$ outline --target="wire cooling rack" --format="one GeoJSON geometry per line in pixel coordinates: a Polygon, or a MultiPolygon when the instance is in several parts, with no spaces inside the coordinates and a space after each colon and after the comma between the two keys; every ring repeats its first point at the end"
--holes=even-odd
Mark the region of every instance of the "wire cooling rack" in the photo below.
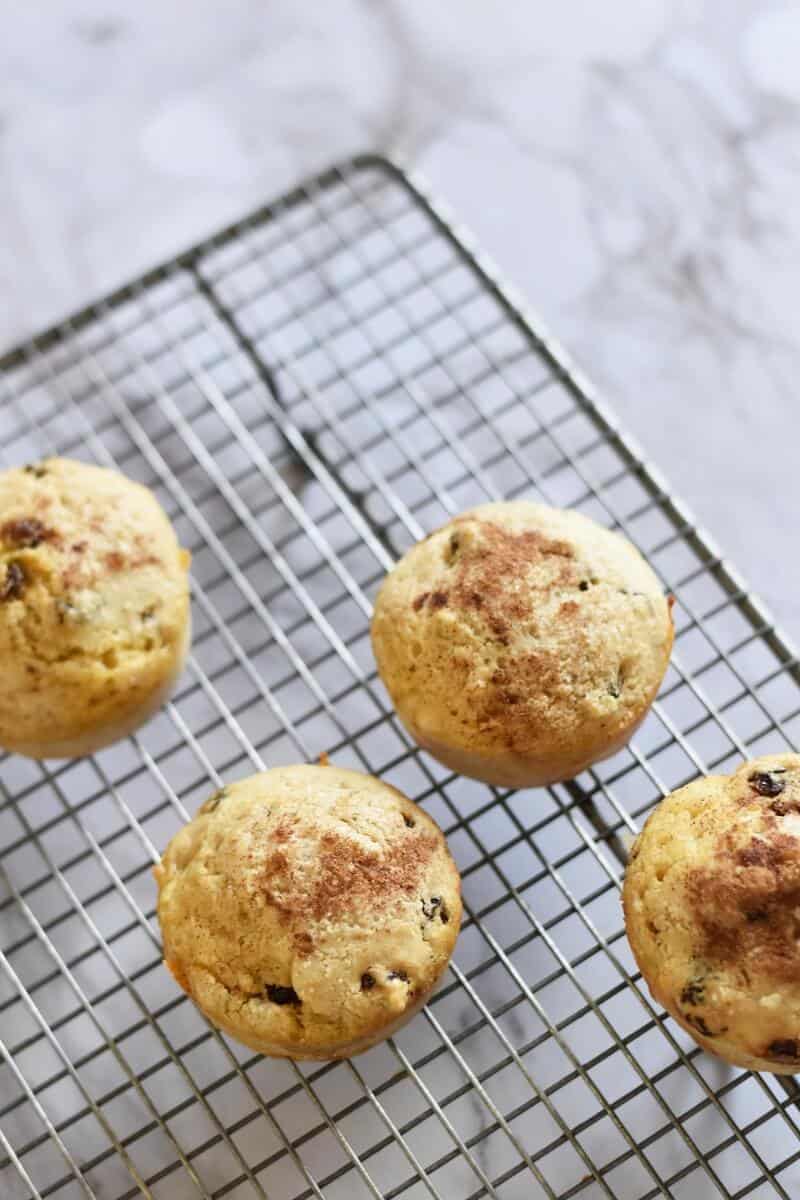
{"type": "Polygon", "coordinates": [[[749,755],[796,744],[800,709],[796,661],[742,585],[609,417],[437,205],[393,164],[363,156],[328,172],[4,358],[0,426],[3,466],[58,452],[112,463],[155,489],[193,555],[194,650],[174,701],[136,736],[90,759],[41,765],[8,755],[0,759],[0,1197],[128,1199],[134,1197],[400,1198],[681,1197],[800,1196],[800,1146],[795,1084],[732,1069],[703,1055],[654,1005],[637,974],[624,937],[618,891],[629,837],[664,791],[749,755]],[[169,838],[212,788],[263,766],[313,758],[324,750],[338,763],[377,773],[423,803],[444,828],[463,875],[466,919],[452,967],[430,1006],[393,1040],[348,1063],[298,1065],[259,1058],[210,1029],[161,966],[150,868],[169,838]],[[409,744],[376,677],[367,639],[371,597],[390,562],[417,538],[468,504],[516,495],[576,507],[634,540],[678,599],[676,652],[657,705],[630,747],[569,785],[512,794],[451,775],[409,744]]]}

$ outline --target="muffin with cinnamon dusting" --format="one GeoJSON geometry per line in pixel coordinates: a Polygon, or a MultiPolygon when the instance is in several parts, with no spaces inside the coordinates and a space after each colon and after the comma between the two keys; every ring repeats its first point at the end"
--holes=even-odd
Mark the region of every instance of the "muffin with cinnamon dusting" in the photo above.
{"type": "Polygon", "coordinates": [[[634,956],[653,996],[705,1050],[739,1066],[778,1073],[800,1072],[800,754],[778,754],[743,763],[732,775],[700,778],[665,798],[651,815],[631,852],[623,893],[626,928],[634,956]]]}
{"type": "Polygon", "coordinates": [[[67,459],[53,458],[0,474],[0,659],[3,665],[3,685],[0,691],[0,747],[36,758],[79,756],[108,745],[141,724],[167,698],[182,668],[190,636],[188,553],[180,548],[170,522],[151,491],[114,471],[67,459]]]}
{"type": "Polygon", "coordinates": [[[451,769],[494,784],[514,787],[535,786],[566,779],[621,748],[644,718],[666,671],[673,639],[670,605],[652,569],[630,543],[580,514],[526,502],[487,504],[464,513],[414,546],[386,577],[377,597],[372,625],[372,642],[379,672],[401,719],[418,743],[451,769]]]}
{"type": "Polygon", "coordinates": [[[159,889],[158,910],[167,967],[208,1018],[246,1045],[267,1055],[300,1059],[337,1059],[357,1054],[392,1034],[423,1006],[448,963],[458,934],[461,917],[460,880],[442,834],[431,818],[398,791],[368,775],[332,766],[301,765],[270,770],[227,786],[203,805],[193,820],[173,838],[155,872],[159,889]]]}

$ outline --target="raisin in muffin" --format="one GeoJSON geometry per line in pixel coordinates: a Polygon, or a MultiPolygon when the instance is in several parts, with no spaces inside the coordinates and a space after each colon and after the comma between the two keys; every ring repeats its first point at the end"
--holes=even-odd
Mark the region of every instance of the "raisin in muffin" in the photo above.
{"type": "Polygon", "coordinates": [[[358,1053],[392,1034],[423,1006],[449,961],[461,923],[460,879],[443,837],[433,820],[398,791],[372,777],[332,766],[301,765],[270,770],[226,787],[203,805],[193,820],[173,838],[155,872],[159,889],[158,910],[167,967],[208,1018],[244,1044],[266,1055],[299,1059],[338,1059],[358,1053]]]}
{"type": "Polygon", "coordinates": [[[414,546],[386,577],[377,597],[372,625],[372,642],[379,672],[403,723],[421,746],[454,771],[497,785],[516,787],[543,785],[571,777],[624,746],[646,714],[667,668],[673,637],[670,605],[650,567],[630,543],[579,514],[525,502],[487,504],[464,513],[414,546]]]}
{"type": "Polygon", "coordinates": [[[0,695],[0,746],[36,758],[81,756],[105,746],[140,725],[166,699],[183,666],[189,640],[188,552],[181,550],[165,513],[149,490],[113,471],[54,457],[41,463],[0,473],[0,657],[5,675],[0,695]]]}
{"type": "Polygon", "coordinates": [[[639,968],[654,997],[706,1050],[742,1067],[779,1073],[794,1073],[800,1070],[800,755],[782,754],[746,762],[732,775],[701,778],[667,797],[650,816],[630,855],[623,895],[627,933],[639,968]]]}

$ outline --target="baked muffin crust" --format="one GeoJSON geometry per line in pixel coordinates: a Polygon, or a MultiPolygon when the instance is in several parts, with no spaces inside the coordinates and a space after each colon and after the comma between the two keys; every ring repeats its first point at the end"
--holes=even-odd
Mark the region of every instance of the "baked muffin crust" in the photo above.
{"type": "Polygon", "coordinates": [[[460,880],[441,832],[430,817],[399,792],[369,775],[331,766],[300,765],[267,771],[230,785],[204,804],[191,822],[173,838],[155,872],[159,888],[158,910],[167,967],[209,1018],[241,1042],[268,1055],[297,1058],[341,1058],[358,1052],[393,1033],[423,1005],[448,962],[461,924],[460,880]]]}
{"type": "Polygon", "coordinates": [[[646,714],[667,667],[674,634],[669,605],[652,570],[631,544],[580,514],[525,502],[487,504],[462,514],[411,548],[385,579],[377,597],[372,625],[372,641],[379,672],[403,723],[420,744],[453,770],[499,785],[534,786],[568,778],[623,746],[646,714]]]}
{"type": "Polygon", "coordinates": [[[4,670],[4,685],[0,692],[0,746],[36,758],[78,756],[105,746],[138,726],[166,699],[183,665],[189,639],[188,553],[180,549],[168,519],[150,490],[116,472],[66,459],[54,458],[0,474],[0,655],[4,670]]]}
{"type": "Polygon", "coordinates": [[[654,997],[706,1050],[740,1066],[779,1073],[796,1073],[800,1068],[800,755],[781,753],[746,762],[731,775],[700,778],[667,797],[652,814],[632,850],[623,893],[627,933],[637,962],[654,997]]]}

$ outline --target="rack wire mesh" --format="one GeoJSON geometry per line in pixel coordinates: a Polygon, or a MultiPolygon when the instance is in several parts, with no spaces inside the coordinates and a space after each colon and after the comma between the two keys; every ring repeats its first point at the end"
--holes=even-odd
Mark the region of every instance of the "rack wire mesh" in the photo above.
{"type": "Polygon", "coordinates": [[[795,1082],[748,1074],[707,1058],[650,1000],[625,943],[618,892],[629,837],[663,793],[706,770],[728,770],[743,756],[796,746],[800,719],[797,661],[761,609],[581,380],[418,183],[387,161],[366,155],[335,168],[3,358],[0,427],[3,466],[59,452],[115,465],[155,489],[193,555],[194,649],[173,702],[133,738],[88,760],[42,764],[4,755],[0,765],[0,1197],[128,1199],[132,1197],[417,1198],[790,1197],[800,1195],[800,1144],[795,1082]],[[161,966],[150,868],[168,839],[213,787],[256,768],[315,757],[324,750],[337,762],[379,774],[424,804],[444,828],[463,875],[466,919],[451,969],[431,1005],[393,1040],[350,1062],[302,1065],[261,1059],[209,1028],[161,966]],[[516,794],[454,776],[411,746],[376,676],[367,641],[371,597],[390,562],[423,533],[473,502],[526,495],[577,508],[633,539],[677,598],[675,655],[656,706],[629,748],[567,785],[516,794]]]}

